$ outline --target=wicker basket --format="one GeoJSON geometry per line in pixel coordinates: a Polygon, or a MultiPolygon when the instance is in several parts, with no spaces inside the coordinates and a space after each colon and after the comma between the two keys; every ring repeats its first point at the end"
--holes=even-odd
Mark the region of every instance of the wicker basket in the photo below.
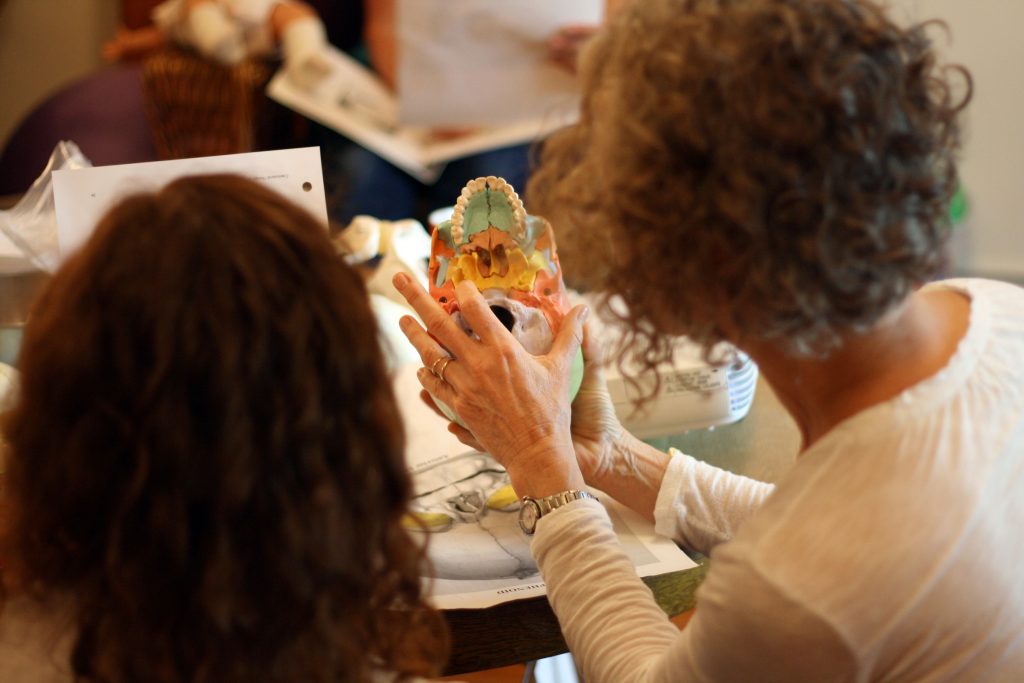
{"type": "Polygon", "coordinates": [[[186,158],[253,151],[258,148],[267,102],[264,89],[272,73],[272,66],[262,61],[247,60],[234,67],[226,67],[179,48],[167,48],[147,57],[143,66],[143,87],[148,119],[153,132],[155,148],[162,159],[186,158]]]}

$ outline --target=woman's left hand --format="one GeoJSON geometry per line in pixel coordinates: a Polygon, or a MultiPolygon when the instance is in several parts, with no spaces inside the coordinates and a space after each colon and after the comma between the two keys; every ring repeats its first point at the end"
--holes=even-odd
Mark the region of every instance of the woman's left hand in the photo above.
{"type": "Polygon", "coordinates": [[[506,468],[517,494],[541,497],[569,489],[582,488],[584,483],[573,450],[569,388],[569,367],[581,344],[583,324],[589,309],[579,305],[567,315],[549,353],[543,356],[530,355],[493,314],[474,284],[462,281],[455,289],[461,313],[477,337],[470,336],[417,284],[404,273],[394,277],[394,284],[424,322],[425,329],[409,315],[400,320],[401,329],[419,353],[424,365],[417,374],[424,389],[454,410],[480,444],[506,468]],[[453,360],[446,362],[441,359],[450,355],[453,360]]]}

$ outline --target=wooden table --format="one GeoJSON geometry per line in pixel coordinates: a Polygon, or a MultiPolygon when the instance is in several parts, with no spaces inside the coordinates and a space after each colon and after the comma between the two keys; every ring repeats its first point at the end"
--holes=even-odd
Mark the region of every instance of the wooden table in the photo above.
{"type": "MultiPolygon", "coordinates": [[[[503,604],[484,609],[445,610],[444,614],[451,630],[452,653],[444,675],[454,675],[540,659],[564,653],[569,651],[555,616],[546,598],[538,597],[503,604]]],[[[698,567],[642,579],[653,591],[660,607],[671,617],[694,607],[696,590],[707,571],[707,558],[700,558],[698,567]]]]}
{"type": "MultiPolygon", "coordinates": [[[[555,617],[546,599],[539,597],[473,610],[446,610],[444,614],[451,629],[452,651],[445,675],[455,675],[545,658],[567,652],[567,647],[555,617]]],[[[673,447],[725,469],[766,481],[776,482],[794,462],[799,446],[799,432],[767,384],[760,379],[754,402],[747,416],[739,422],[709,430],[693,430],[684,434],[649,440],[654,445],[663,449],[673,447]]],[[[708,558],[698,557],[699,567],[642,579],[651,589],[660,607],[671,617],[695,607],[695,592],[708,570],[708,558]]]]}

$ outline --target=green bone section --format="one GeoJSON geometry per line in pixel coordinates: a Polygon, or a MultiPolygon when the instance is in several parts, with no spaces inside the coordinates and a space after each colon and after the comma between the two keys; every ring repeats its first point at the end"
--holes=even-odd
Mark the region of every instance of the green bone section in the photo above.
{"type": "MultiPolygon", "coordinates": [[[[504,192],[485,189],[471,196],[463,213],[463,242],[468,242],[473,234],[484,232],[490,225],[505,232],[511,232],[516,224],[515,216],[509,203],[508,197],[504,192]]],[[[447,243],[454,246],[451,234],[451,221],[446,221],[437,227],[447,243]]]]}
{"type": "Polygon", "coordinates": [[[506,194],[502,192],[486,189],[470,197],[464,212],[463,225],[466,241],[472,235],[486,230],[491,225],[505,232],[510,232],[515,225],[515,219],[506,194]]]}

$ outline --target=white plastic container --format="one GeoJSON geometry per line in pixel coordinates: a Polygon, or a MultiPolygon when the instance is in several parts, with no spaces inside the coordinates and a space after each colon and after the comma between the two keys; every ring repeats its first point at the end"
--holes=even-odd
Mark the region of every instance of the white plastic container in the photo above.
{"type": "MultiPolygon", "coordinates": [[[[690,341],[682,338],[677,341],[673,362],[661,365],[658,369],[660,388],[658,394],[638,409],[634,406],[634,400],[639,394],[639,390],[625,379],[613,360],[606,367],[606,376],[609,390],[617,413],[624,426],[639,438],[651,438],[681,433],[685,431],[732,423],[745,416],[753,403],[758,374],[758,368],[749,357],[738,353],[735,361],[720,367],[708,365],[700,357],[699,349],[690,341]]],[[[639,389],[652,386],[646,381],[639,389]]]]}
{"type": "MultiPolygon", "coordinates": [[[[758,377],[758,367],[747,355],[734,351],[732,361],[720,366],[712,365],[703,360],[699,346],[683,336],[674,341],[673,359],[658,366],[659,391],[638,409],[634,402],[638,396],[650,394],[654,378],[640,376],[640,385],[635,385],[625,378],[613,353],[622,334],[621,329],[597,316],[592,316],[591,332],[597,334],[605,350],[605,371],[608,388],[618,416],[626,428],[639,438],[655,438],[735,422],[747,415],[753,401],[758,377]]],[[[623,367],[627,375],[636,378],[641,374],[637,365],[628,362],[628,351],[627,362],[623,367]]],[[[577,295],[574,302],[586,301],[595,309],[595,303],[577,295]]]]}

